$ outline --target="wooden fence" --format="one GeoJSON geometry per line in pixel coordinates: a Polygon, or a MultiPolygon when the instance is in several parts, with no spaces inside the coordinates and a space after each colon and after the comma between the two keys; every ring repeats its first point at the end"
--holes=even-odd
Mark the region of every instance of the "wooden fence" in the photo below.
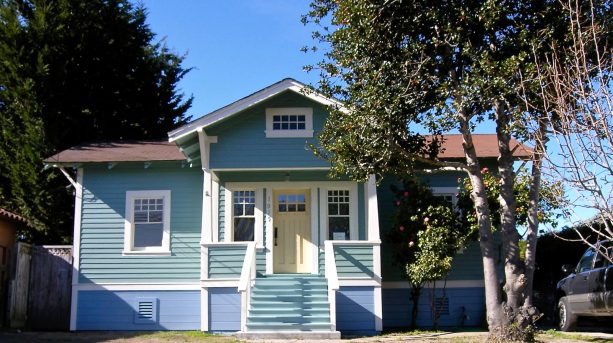
{"type": "Polygon", "coordinates": [[[72,269],[72,248],[68,246],[33,246],[23,243],[18,243],[14,251],[13,264],[9,285],[9,299],[8,303],[9,323],[10,328],[26,328],[36,330],[68,330],[70,318],[70,304],[72,269]]]}

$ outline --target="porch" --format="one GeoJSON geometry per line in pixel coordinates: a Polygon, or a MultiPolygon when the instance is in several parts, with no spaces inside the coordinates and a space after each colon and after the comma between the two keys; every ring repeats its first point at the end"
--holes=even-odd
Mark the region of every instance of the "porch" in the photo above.
{"type": "Polygon", "coordinates": [[[339,331],[364,334],[373,334],[382,330],[380,245],[376,193],[374,178],[365,184],[347,181],[296,181],[296,172],[284,181],[243,181],[246,174],[217,172],[212,180],[210,232],[203,232],[201,246],[202,330],[213,332],[239,332],[246,337],[275,338],[290,334],[307,334],[306,338],[334,338],[340,335],[339,331]]]}

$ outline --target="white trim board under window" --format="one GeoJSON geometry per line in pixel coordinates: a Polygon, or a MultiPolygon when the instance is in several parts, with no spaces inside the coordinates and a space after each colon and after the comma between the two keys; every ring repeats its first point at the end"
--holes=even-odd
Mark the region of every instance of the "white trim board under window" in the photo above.
{"type": "Polygon", "coordinates": [[[267,138],[308,138],[313,137],[313,109],[308,107],[298,107],[294,108],[266,108],[266,129],[265,133],[267,138]]]}
{"type": "Polygon", "coordinates": [[[153,255],[170,255],[170,214],[171,194],[170,190],[149,190],[145,191],[126,191],[126,203],[124,233],[124,249],[123,253],[126,255],[138,254],[153,255]]]}

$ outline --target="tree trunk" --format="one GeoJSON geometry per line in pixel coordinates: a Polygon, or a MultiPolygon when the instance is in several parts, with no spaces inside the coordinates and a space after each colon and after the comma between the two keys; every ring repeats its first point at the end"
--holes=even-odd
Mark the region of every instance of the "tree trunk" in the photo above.
{"type": "Polygon", "coordinates": [[[411,329],[416,329],[417,327],[418,308],[420,295],[421,293],[422,285],[412,285],[412,287],[410,295],[412,303],[411,329]]]}
{"type": "Polygon", "coordinates": [[[492,228],[489,205],[487,201],[487,196],[484,183],[470,129],[469,118],[465,111],[461,110],[459,118],[460,124],[460,131],[463,137],[463,144],[467,165],[467,171],[472,188],[471,197],[474,203],[478,222],[479,236],[479,241],[482,257],[484,275],[485,291],[485,298],[487,317],[487,321],[490,332],[499,330],[504,324],[503,317],[502,301],[499,289],[500,285],[496,265],[496,251],[493,239],[492,228]]]}
{"type": "Polygon", "coordinates": [[[533,285],[535,266],[535,262],[539,222],[538,215],[539,197],[541,178],[542,159],[547,141],[547,123],[545,118],[540,118],[538,132],[536,133],[534,153],[532,161],[532,182],[529,194],[528,227],[527,232],[527,245],[525,255],[526,292],[525,303],[526,306],[533,306],[533,285]]]}
{"type": "Polygon", "coordinates": [[[503,103],[499,101],[495,103],[496,121],[496,128],[499,152],[498,163],[498,171],[501,179],[499,200],[500,206],[502,240],[503,252],[505,267],[505,281],[504,289],[506,296],[506,305],[513,313],[517,313],[518,309],[523,303],[524,290],[526,286],[526,282],[524,272],[524,265],[520,258],[519,243],[520,237],[516,227],[516,202],[514,192],[513,194],[514,186],[513,156],[510,148],[510,141],[511,137],[510,133],[509,120],[510,114],[505,111],[503,103]]]}

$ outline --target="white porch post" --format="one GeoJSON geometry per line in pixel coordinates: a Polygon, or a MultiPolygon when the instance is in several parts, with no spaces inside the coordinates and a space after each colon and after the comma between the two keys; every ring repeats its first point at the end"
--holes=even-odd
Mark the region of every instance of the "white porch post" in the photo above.
{"type": "MultiPolygon", "coordinates": [[[[212,243],[213,233],[213,204],[212,179],[209,167],[210,139],[201,128],[197,130],[200,150],[201,162],[203,173],[203,186],[202,209],[201,236],[201,243],[212,243]]],[[[201,288],[201,331],[209,331],[208,322],[208,288],[201,288]]],[[[201,246],[201,280],[208,279],[208,248],[201,246]]]]}
{"type": "Polygon", "coordinates": [[[207,134],[200,128],[198,131],[199,144],[203,174],[203,190],[202,225],[201,238],[204,243],[208,243],[212,242],[212,184],[211,173],[209,167],[209,157],[210,145],[207,134]]]}
{"type": "MultiPolygon", "coordinates": [[[[378,207],[376,181],[375,175],[370,175],[367,184],[367,191],[368,203],[367,208],[368,236],[368,240],[372,242],[380,242],[378,207]]],[[[375,330],[382,331],[382,301],[381,278],[381,261],[380,244],[375,244],[373,247],[373,270],[375,279],[378,281],[379,285],[374,287],[375,330]]]]}
{"type": "Polygon", "coordinates": [[[75,187],[74,225],[73,228],[74,232],[73,241],[73,265],[72,282],[71,301],[70,322],[69,331],[76,331],[77,315],[78,290],[80,261],[80,242],[82,206],[83,194],[83,168],[77,168],[77,179],[75,183],[62,167],[61,170],[75,187]]]}

